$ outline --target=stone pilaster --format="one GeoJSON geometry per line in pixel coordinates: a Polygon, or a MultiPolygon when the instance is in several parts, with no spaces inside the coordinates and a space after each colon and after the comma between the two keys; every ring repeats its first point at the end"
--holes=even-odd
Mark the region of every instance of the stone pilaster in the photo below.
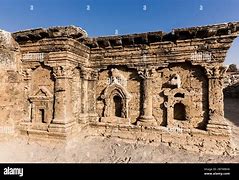
{"type": "Polygon", "coordinates": [[[223,78],[225,74],[226,70],[224,67],[216,66],[214,67],[210,67],[206,68],[207,75],[208,79],[208,91],[209,111],[209,122],[208,120],[207,130],[212,133],[220,134],[224,134],[224,135],[229,133],[229,127],[224,118],[224,112],[223,93],[223,78]]]}
{"type": "Polygon", "coordinates": [[[81,83],[80,70],[77,68],[75,68],[73,72],[72,87],[72,98],[71,96],[73,109],[72,111],[73,115],[74,120],[75,118],[76,123],[79,119],[81,111],[81,83]]]}
{"type": "Polygon", "coordinates": [[[142,80],[142,91],[143,93],[142,98],[143,102],[142,107],[142,111],[138,122],[136,122],[140,125],[144,125],[146,126],[149,125],[153,125],[151,126],[157,125],[156,121],[152,114],[152,81],[154,77],[154,70],[150,69],[145,69],[143,70],[139,70],[138,73],[142,80]]]}
{"type": "Polygon", "coordinates": [[[54,74],[55,78],[55,90],[54,94],[55,98],[54,101],[54,117],[52,122],[50,125],[49,131],[59,132],[68,133],[74,123],[72,116],[72,112],[71,91],[71,85],[70,81],[72,77],[72,69],[71,67],[63,66],[58,66],[53,69],[54,74]]]}
{"type": "Polygon", "coordinates": [[[89,83],[88,86],[89,97],[88,98],[89,106],[88,110],[89,116],[89,121],[94,122],[98,121],[98,114],[96,112],[96,86],[98,78],[98,71],[96,70],[92,70],[90,76],[90,78],[88,82],[89,83]]]}
{"type": "Polygon", "coordinates": [[[89,117],[88,110],[88,82],[90,78],[91,73],[89,69],[87,68],[81,68],[81,80],[82,78],[81,83],[81,111],[80,118],[80,122],[87,122],[89,117]]]}
{"type": "MultiPolygon", "coordinates": [[[[28,100],[29,94],[30,96],[31,88],[31,83],[32,69],[27,69],[23,71],[23,77],[25,85],[24,88],[24,99],[27,100],[28,100]]],[[[31,117],[31,112],[32,108],[31,105],[29,101],[26,101],[24,107],[25,110],[27,114],[26,115],[26,119],[24,119],[24,122],[30,122],[32,118],[31,117]]]]}

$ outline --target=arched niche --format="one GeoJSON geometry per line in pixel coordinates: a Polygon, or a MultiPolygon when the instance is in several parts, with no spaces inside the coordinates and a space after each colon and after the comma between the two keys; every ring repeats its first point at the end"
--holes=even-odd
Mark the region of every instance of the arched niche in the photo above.
{"type": "Polygon", "coordinates": [[[47,66],[43,64],[38,65],[40,66],[35,67],[33,71],[32,70],[31,79],[31,88],[33,92],[37,91],[38,90],[40,86],[45,86],[53,95],[54,91],[54,79],[52,73],[52,67],[47,66]]]}
{"type": "Polygon", "coordinates": [[[104,101],[104,108],[103,117],[120,118],[127,118],[129,117],[128,112],[128,104],[131,98],[131,96],[129,92],[127,91],[125,87],[124,88],[121,84],[115,83],[113,83],[106,87],[103,94],[101,97],[104,101]]]}
{"type": "Polygon", "coordinates": [[[111,116],[121,117],[124,118],[124,115],[123,108],[124,110],[123,105],[123,98],[117,94],[115,94],[112,99],[112,103],[111,116]]]}

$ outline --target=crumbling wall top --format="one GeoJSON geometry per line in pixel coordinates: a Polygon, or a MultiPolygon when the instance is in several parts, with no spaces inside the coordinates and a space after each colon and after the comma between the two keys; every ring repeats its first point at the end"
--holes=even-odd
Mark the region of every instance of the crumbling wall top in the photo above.
{"type": "Polygon", "coordinates": [[[84,38],[86,38],[88,35],[86,31],[79,27],[73,26],[68,26],[64,27],[58,26],[57,27],[43,28],[33,29],[21,31],[13,33],[12,34],[12,35],[16,41],[20,44],[23,44],[30,41],[31,42],[35,42],[42,39],[46,38],[50,38],[67,37],[79,40],[79,39],[84,38]]]}
{"type": "Polygon", "coordinates": [[[152,43],[169,42],[173,42],[175,43],[179,40],[183,40],[202,39],[209,38],[226,36],[234,38],[239,35],[239,22],[231,22],[227,23],[195,27],[174,29],[171,32],[167,33],[160,31],[125,35],[109,36],[93,38],[88,38],[87,32],[79,27],[72,26],[62,27],[53,27],[46,29],[42,28],[22,31],[16,32],[12,34],[15,39],[19,44],[23,44],[27,42],[35,42],[42,39],[47,38],[67,37],[72,38],[82,43],[91,48],[102,48],[127,47],[146,45],[150,45],[152,43]]]}
{"type": "Polygon", "coordinates": [[[152,43],[163,42],[175,42],[178,40],[202,39],[213,37],[228,36],[232,37],[236,37],[239,33],[239,22],[231,22],[227,23],[211,25],[194,27],[186,28],[173,29],[171,32],[167,33],[160,31],[156,32],[152,32],[137,34],[126,35],[112,36],[105,37],[89,38],[82,39],[86,45],[92,48],[107,48],[123,46],[129,46],[148,45],[152,43]]]}
{"type": "Polygon", "coordinates": [[[5,30],[0,30],[0,49],[17,50],[15,49],[19,48],[18,44],[16,42],[13,38],[10,32],[4,31],[5,30]]]}
{"type": "Polygon", "coordinates": [[[233,35],[237,36],[239,32],[239,22],[228,22],[230,23],[215,24],[213,25],[201,26],[186,28],[182,28],[174,29],[173,31],[177,39],[186,39],[201,38],[205,38],[218,36],[229,35],[233,35]]]}

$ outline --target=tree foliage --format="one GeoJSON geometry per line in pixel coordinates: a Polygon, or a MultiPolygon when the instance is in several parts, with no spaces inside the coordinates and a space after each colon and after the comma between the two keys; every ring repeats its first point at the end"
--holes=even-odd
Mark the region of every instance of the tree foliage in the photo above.
{"type": "Polygon", "coordinates": [[[237,66],[236,64],[230,64],[228,70],[228,72],[237,72],[238,71],[237,66]]]}

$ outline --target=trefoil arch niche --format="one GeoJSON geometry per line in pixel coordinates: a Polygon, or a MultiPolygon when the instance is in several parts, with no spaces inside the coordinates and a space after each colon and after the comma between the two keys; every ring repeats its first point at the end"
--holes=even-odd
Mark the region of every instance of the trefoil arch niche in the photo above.
{"type": "Polygon", "coordinates": [[[112,69],[114,70],[111,70],[112,74],[110,83],[107,86],[104,90],[102,96],[101,94],[101,99],[103,99],[104,103],[103,118],[102,116],[101,121],[108,122],[108,121],[112,122],[117,121],[115,122],[123,123],[128,122],[129,118],[129,102],[131,98],[131,94],[127,91],[127,82],[123,75],[119,73],[120,72],[116,69],[112,69]]]}

